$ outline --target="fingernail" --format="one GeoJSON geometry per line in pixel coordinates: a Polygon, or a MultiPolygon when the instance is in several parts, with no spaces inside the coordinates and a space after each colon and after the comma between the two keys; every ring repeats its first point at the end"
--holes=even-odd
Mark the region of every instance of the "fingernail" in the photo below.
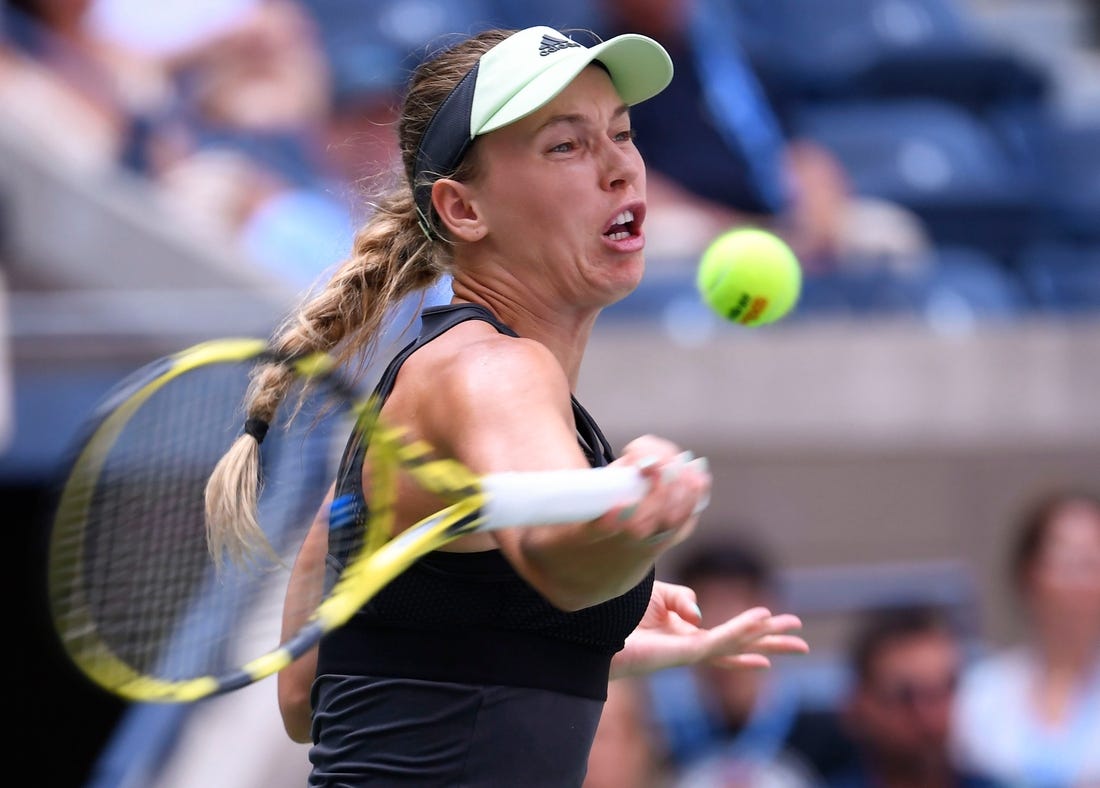
{"type": "Polygon", "coordinates": [[[698,604],[692,604],[692,608],[696,615],[697,619],[702,620],[702,613],[700,608],[698,604]]]}
{"type": "Polygon", "coordinates": [[[696,460],[692,451],[683,451],[670,460],[668,464],[663,468],[661,477],[662,483],[668,483],[673,481],[678,478],[683,468],[696,460]]]}
{"type": "Polygon", "coordinates": [[[709,460],[705,457],[697,457],[688,464],[692,465],[700,474],[709,474],[710,471],[709,466],[709,460]]]}
{"type": "Polygon", "coordinates": [[[644,470],[652,467],[657,464],[658,460],[655,456],[650,455],[642,458],[637,464],[637,468],[644,470]]]}
{"type": "Polygon", "coordinates": [[[637,503],[623,508],[618,514],[617,519],[621,521],[625,521],[630,519],[634,515],[637,510],[637,503]]]}
{"type": "Polygon", "coordinates": [[[702,496],[695,506],[692,513],[693,516],[701,514],[709,505],[710,501],[710,495],[708,494],[702,496]]]}

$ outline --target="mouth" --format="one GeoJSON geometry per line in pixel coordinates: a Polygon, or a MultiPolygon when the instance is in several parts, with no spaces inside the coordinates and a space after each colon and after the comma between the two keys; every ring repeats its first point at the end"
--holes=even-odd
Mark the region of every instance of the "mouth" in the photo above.
{"type": "Polygon", "coordinates": [[[640,205],[633,205],[623,209],[608,223],[603,232],[604,237],[612,241],[620,241],[639,236],[645,211],[644,206],[640,205]]]}

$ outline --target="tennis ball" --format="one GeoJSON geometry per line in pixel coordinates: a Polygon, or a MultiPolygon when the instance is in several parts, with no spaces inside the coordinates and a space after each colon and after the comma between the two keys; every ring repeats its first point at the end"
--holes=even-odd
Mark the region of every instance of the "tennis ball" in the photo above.
{"type": "Polygon", "coordinates": [[[724,232],[714,239],[702,254],[697,271],[697,288],[704,302],[720,316],[730,321],[748,326],[768,324],[785,317],[795,305],[800,295],[802,280],[801,266],[790,247],[774,234],[757,228],[738,228],[724,232]]]}

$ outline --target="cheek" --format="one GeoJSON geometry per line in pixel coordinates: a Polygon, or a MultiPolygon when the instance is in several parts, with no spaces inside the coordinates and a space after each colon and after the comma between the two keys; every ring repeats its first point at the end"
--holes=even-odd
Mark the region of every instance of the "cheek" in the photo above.
{"type": "Polygon", "coordinates": [[[1093,573],[1071,572],[1062,573],[1054,572],[1038,572],[1034,577],[1033,584],[1034,594],[1038,600],[1052,602],[1063,602],[1076,601],[1082,604],[1100,604],[1100,574],[1093,573]]]}
{"type": "Polygon", "coordinates": [[[564,207],[573,202],[570,196],[562,191],[561,186],[536,172],[521,178],[502,174],[490,185],[491,193],[484,201],[486,212],[495,228],[530,234],[535,234],[558,222],[564,207]]]}

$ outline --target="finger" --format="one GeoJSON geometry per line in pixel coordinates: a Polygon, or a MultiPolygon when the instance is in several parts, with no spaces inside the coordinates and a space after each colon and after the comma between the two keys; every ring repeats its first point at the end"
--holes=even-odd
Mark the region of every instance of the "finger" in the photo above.
{"type": "Polygon", "coordinates": [[[716,637],[727,639],[744,639],[754,637],[764,633],[772,615],[769,609],[764,607],[753,607],[742,612],[730,619],[708,630],[716,637]]]}
{"type": "Polygon", "coordinates": [[[710,494],[712,483],[712,478],[709,469],[709,463],[706,457],[699,457],[687,463],[699,477],[699,482],[696,501],[693,510],[693,515],[699,515],[709,506],[710,500],[710,494]]]}
{"type": "Polygon", "coordinates": [[[751,645],[752,650],[773,654],[802,654],[809,653],[810,649],[809,644],[801,637],[790,635],[766,635],[754,641],[751,645]]]}
{"type": "Polygon", "coordinates": [[[706,470],[706,458],[694,458],[690,452],[681,452],[660,464],[657,475],[652,483],[651,494],[646,498],[648,520],[639,516],[631,527],[649,545],[666,549],[689,538],[697,525],[699,515],[705,506],[709,497],[709,474],[706,470]]]}
{"type": "Polygon", "coordinates": [[[746,654],[728,655],[717,657],[709,661],[709,664],[722,669],[767,669],[771,668],[771,662],[766,655],[754,653],[744,653],[746,654]]]}
{"type": "Polygon", "coordinates": [[[652,546],[666,549],[688,537],[695,526],[692,516],[697,517],[708,501],[711,479],[706,458],[697,458],[689,451],[681,451],[669,441],[648,435],[631,441],[616,464],[631,465],[638,469],[649,484],[647,494],[633,506],[624,507],[614,512],[614,519],[607,524],[652,546]]]}
{"type": "Polygon", "coordinates": [[[798,617],[790,614],[773,615],[765,608],[753,608],[712,629],[716,637],[733,642],[745,643],[763,636],[785,634],[800,630],[802,623],[798,617]]]}
{"type": "Polygon", "coordinates": [[[692,638],[696,638],[703,634],[705,630],[700,629],[697,622],[689,619],[684,619],[678,614],[673,613],[667,618],[667,628],[673,634],[692,638]]]}
{"type": "Polygon", "coordinates": [[[663,600],[667,610],[676,614],[680,619],[698,625],[701,620],[701,612],[697,602],[697,597],[694,590],[686,586],[674,584],[664,584],[663,600]]]}
{"type": "Polygon", "coordinates": [[[662,528],[663,514],[667,507],[669,492],[667,487],[661,483],[661,473],[667,459],[655,454],[650,454],[640,457],[631,458],[630,464],[634,465],[648,482],[648,486],[642,498],[635,502],[619,509],[611,516],[604,518],[604,522],[615,531],[655,546],[671,538],[667,528],[662,528]]]}
{"type": "Polygon", "coordinates": [[[798,616],[791,614],[778,614],[773,616],[769,624],[769,629],[774,632],[787,632],[801,630],[803,625],[802,621],[798,616]]]}
{"type": "Polygon", "coordinates": [[[749,644],[763,636],[772,634],[768,629],[772,616],[767,608],[757,607],[745,611],[731,619],[707,631],[707,649],[710,655],[739,652],[747,650],[749,644]]]}

